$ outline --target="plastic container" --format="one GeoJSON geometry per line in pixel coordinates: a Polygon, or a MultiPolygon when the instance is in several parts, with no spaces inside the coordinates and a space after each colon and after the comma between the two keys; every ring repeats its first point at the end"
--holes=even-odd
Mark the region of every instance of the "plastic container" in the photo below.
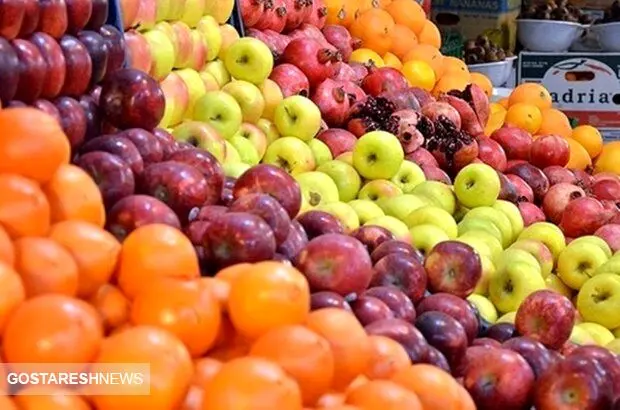
{"type": "Polygon", "coordinates": [[[467,65],[470,72],[475,72],[483,74],[489,78],[494,87],[501,87],[507,83],[513,71],[516,56],[506,57],[504,61],[467,65]]]}
{"type": "Polygon", "coordinates": [[[620,52],[620,22],[612,22],[610,23],[597,24],[590,26],[589,30],[597,39],[602,51],[613,52],[620,52]]]}
{"type": "Polygon", "coordinates": [[[525,49],[530,51],[547,52],[563,52],[568,51],[572,44],[584,33],[586,26],[576,22],[572,22],[548,20],[524,19],[519,19],[517,22],[518,29],[517,33],[519,41],[525,49]]]}

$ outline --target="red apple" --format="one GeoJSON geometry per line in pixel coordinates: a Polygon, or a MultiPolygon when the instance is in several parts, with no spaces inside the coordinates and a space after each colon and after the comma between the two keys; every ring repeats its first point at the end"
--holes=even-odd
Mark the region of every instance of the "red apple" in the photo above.
{"type": "Polygon", "coordinates": [[[0,102],[4,104],[8,104],[16,94],[19,81],[20,67],[20,62],[15,50],[7,40],[0,37],[0,102]]]}
{"type": "Polygon", "coordinates": [[[282,244],[286,239],[289,233],[291,220],[286,211],[276,199],[266,194],[254,193],[256,194],[248,194],[234,200],[229,208],[229,212],[245,212],[253,214],[262,218],[270,227],[273,232],[276,243],[278,245],[282,244]]]}
{"type": "Polygon", "coordinates": [[[345,298],[338,294],[333,292],[325,291],[316,292],[311,295],[311,310],[316,310],[326,308],[338,308],[346,310],[351,311],[351,307],[345,298]]]}
{"type": "Polygon", "coordinates": [[[415,163],[421,167],[439,167],[438,163],[434,156],[427,150],[424,148],[419,148],[411,153],[406,155],[406,159],[415,163]]]}
{"type": "Polygon", "coordinates": [[[109,56],[109,50],[108,43],[98,32],[86,30],[78,33],[78,38],[86,48],[90,57],[92,64],[91,85],[98,84],[105,77],[109,56]]]}
{"type": "MultiPolygon", "coordinates": [[[[485,337],[480,337],[482,338],[477,338],[472,341],[471,346],[484,346],[492,348],[498,348],[502,346],[502,343],[501,343],[497,340],[485,337]]],[[[508,339],[511,340],[513,339],[508,339]]]]}
{"type": "MultiPolygon", "coordinates": [[[[145,164],[162,161],[164,157],[162,145],[158,139],[151,133],[143,129],[137,128],[133,128],[120,133],[119,136],[129,139],[136,147],[145,164]]],[[[170,159],[174,161],[178,159],[170,159]]]]}
{"type": "Polygon", "coordinates": [[[588,197],[582,197],[573,200],[568,203],[562,216],[560,226],[565,234],[567,236],[575,238],[586,235],[591,235],[611,218],[610,212],[604,208],[600,201],[596,199],[588,197]]]}
{"type": "Polygon", "coordinates": [[[602,180],[595,181],[591,188],[592,195],[596,198],[600,200],[607,200],[620,201],[620,180],[616,179],[600,179],[602,180]]]}
{"type": "Polygon", "coordinates": [[[144,162],[136,146],[128,139],[119,135],[105,135],[93,139],[85,143],[81,148],[81,152],[83,153],[95,151],[105,151],[118,156],[120,158],[127,164],[135,175],[138,176],[144,171],[144,162]]]}
{"type": "Polygon", "coordinates": [[[329,233],[335,233],[340,234],[344,233],[344,228],[338,219],[332,215],[326,212],[315,210],[310,210],[300,215],[296,218],[303,227],[307,235],[310,240],[316,237],[329,233]]]}
{"type": "Polygon", "coordinates": [[[531,147],[530,158],[530,163],[540,168],[544,168],[550,166],[564,166],[568,163],[570,156],[570,147],[566,139],[557,135],[543,135],[534,140],[531,147]]]}
{"type": "Polygon", "coordinates": [[[551,186],[562,182],[567,183],[576,184],[577,180],[573,172],[561,166],[555,165],[544,167],[543,171],[549,180],[551,186]]]}
{"type": "Polygon", "coordinates": [[[144,36],[133,29],[125,33],[125,41],[128,53],[128,61],[129,67],[148,73],[151,68],[153,60],[149,46],[144,36]]]}
{"type": "Polygon", "coordinates": [[[498,171],[502,172],[505,170],[507,161],[506,153],[500,144],[494,140],[489,138],[482,138],[478,140],[478,145],[479,149],[478,158],[483,162],[489,165],[498,171]]]}
{"type": "Polygon", "coordinates": [[[419,251],[414,248],[408,243],[398,240],[388,240],[384,241],[375,248],[371,254],[371,260],[376,263],[383,258],[388,255],[397,253],[400,254],[404,254],[412,257],[420,262],[423,262],[423,257],[419,251]]]}
{"type": "Polygon", "coordinates": [[[432,166],[421,166],[427,180],[436,181],[451,185],[451,181],[449,175],[445,171],[438,167],[432,166]]]}
{"type": "Polygon", "coordinates": [[[493,348],[478,346],[467,348],[463,373],[463,385],[470,394],[478,410],[515,409],[524,409],[529,408],[531,394],[535,384],[535,377],[533,371],[526,360],[520,355],[514,351],[502,348],[493,348]]]}
{"type": "Polygon", "coordinates": [[[92,6],[92,12],[89,20],[85,29],[97,31],[106,23],[108,19],[109,7],[108,0],[91,0],[92,6]]]}
{"type": "Polygon", "coordinates": [[[109,209],[116,203],[123,198],[134,194],[135,188],[135,182],[134,175],[128,164],[119,157],[108,152],[100,151],[92,151],[80,156],[75,162],[75,164],[85,170],[93,179],[97,184],[101,192],[106,208],[109,209]]]}
{"type": "Polygon", "coordinates": [[[92,15],[93,7],[92,0],[65,0],[67,9],[68,25],[68,31],[74,34],[76,34],[85,28],[92,15]]]}
{"type": "Polygon", "coordinates": [[[426,312],[435,311],[444,313],[452,317],[463,326],[470,342],[478,335],[479,323],[474,308],[466,301],[454,295],[447,293],[436,293],[426,297],[417,305],[416,309],[419,314],[426,312]]]}
{"type": "Polygon", "coordinates": [[[436,245],[429,253],[426,258],[424,265],[428,275],[428,287],[431,292],[446,292],[464,298],[473,292],[482,274],[482,269],[479,255],[474,251],[472,247],[461,242],[453,241],[445,241],[436,245]]]}
{"type": "Polygon", "coordinates": [[[40,99],[33,102],[32,106],[43,111],[52,116],[60,123],[61,121],[60,113],[57,107],[51,102],[48,100],[40,99]]]}
{"type": "Polygon", "coordinates": [[[136,19],[138,15],[140,0],[121,0],[117,3],[119,3],[120,7],[123,12],[122,15],[122,19],[123,29],[126,30],[132,28],[136,23],[136,19]]]}
{"type": "Polygon", "coordinates": [[[554,363],[554,359],[543,344],[527,336],[518,337],[512,338],[504,342],[501,346],[519,353],[528,363],[532,369],[536,378],[537,378],[548,368],[554,363]]]}
{"type": "Polygon", "coordinates": [[[596,360],[599,364],[601,369],[605,371],[607,380],[611,381],[612,393],[616,398],[616,399],[620,397],[620,357],[604,347],[592,345],[582,345],[577,347],[570,353],[570,357],[576,357],[596,360]]]}
{"type": "Polygon", "coordinates": [[[464,328],[459,322],[452,317],[442,312],[436,311],[428,311],[420,314],[416,319],[415,326],[422,333],[429,344],[440,351],[448,361],[451,368],[456,367],[463,358],[467,349],[468,343],[468,338],[464,328]]]}
{"type": "Polygon", "coordinates": [[[212,205],[216,204],[221,196],[224,180],[224,173],[222,168],[215,157],[205,150],[192,147],[193,148],[179,150],[171,154],[166,160],[181,162],[192,166],[202,173],[206,181],[208,186],[206,199],[203,205],[212,205]]]}
{"type": "Polygon", "coordinates": [[[30,37],[30,41],[38,48],[46,64],[46,73],[41,95],[45,98],[53,98],[59,95],[64,85],[67,71],[66,61],[62,49],[56,40],[48,34],[41,32],[37,32],[30,37]]]}
{"type": "Polygon", "coordinates": [[[87,125],[86,130],[85,140],[89,140],[101,135],[101,119],[98,107],[93,98],[87,95],[80,97],[80,103],[84,111],[86,117],[86,121],[87,125]]]}
{"type": "Polygon", "coordinates": [[[174,138],[170,133],[165,130],[160,128],[157,128],[152,131],[153,135],[157,138],[162,147],[164,159],[167,159],[171,154],[177,150],[177,146],[176,142],[174,138]]]}
{"type": "Polygon", "coordinates": [[[380,244],[389,240],[395,240],[395,236],[391,232],[385,228],[379,226],[371,225],[366,225],[358,228],[350,234],[352,236],[359,240],[364,245],[365,245],[370,255],[380,244]]]}
{"type": "Polygon", "coordinates": [[[427,357],[429,346],[421,332],[412,324],[402,319],[392,318],[394,319],[385,319],[376,321],[365,327],[366,332],[370,335],[378,335],[387,337],[397,342],[403,346],[413,364],[421,362],[427,357]]]}
{"type": "Polygon", "coordinates": [[[568,206],[569,202],[575,199],[586,196],[585,191],[576,185],[568,183],[559,183],[550,187],[549,191],[545,194],[542,205],[543,210],[547,218],[552,222],[556,224],[559,224],[565,209],[568,206]]]}
{"type": "Polygon", "coordinates": [[[286,239],[282,244],[277,247],[277,252],[283,255],[290,260],[294,260],[300,252],[304,249],[308,242],[308,238],[303,228],[300,223],[295,220],[291,220],[291,225],[289,229],[289,233],[286,239]]]}
{"type": "Polygon", "coordinates": [[[108,211],[106,219],[106,230],[114,234],[119,241],[123,241],[132,231],[142,226],[155,223],[168,225],[181,230],[181,225],[179,220],[175,213],[164,203],[154,197],[143,195],[131,195],[121,199],[108,211]]]}
{"type": "Polygon", "coordinates": [[[276,247],[274,235],[268,224],[261,218],[253,214],[241,212],[231,212],[222,215],[218,218],[213,220],[208,226],[203,239],[204,245],[208,250],[214,262],[220,269],[229,266],[240,263],[253,263],[272,259],[275,253],[276,247]]]}
{"type": "Polygon", "coordinates": [[[68,15],[66,1],[64,0],[39,0],[39,10],[40,8],[39,24],[37,30],[48,34],[56,39],[60,39],[66,32],[68,27],[68,15]]]}
{"type": "Polygon", "coordinates": [[[76,38],[72,36],[66,35],[60,39],[59,43],[63,53],[66,63],[66,80],[61,92],[63,95],[78,96],[83,94],[87,91],[91,81],[93,70],[93,64],[87,48],[76,38]]]}
{"type": "Polygon", "coordinates": [[[0,37],[8,39],[13,39],[17,37],[20,32],[24,18],[26,9],[26,2],[23,0],[2,0],[0,3],[0,37]]]}
{"type": "Polygon", "coordinates": [[[369,74],[363,79],[361,86],[366,93],[373,96],[377,96],[384,92],[389,92],[397,90],[403,90],[408,88],[408,84],[406,78],[396,69],[389,67],[384,67],[378,68],[374,67],[369,70],[369,74]]]}
{"type": "MultiPolygon", "coordinates": [[[[40,17],[40,13],[39,4],[38,0],[23,0],[21,1],[24,5],[24,15],[19,34],[19,37],[23,38],[28,36],[35,32],[38,26],[40,17]]],[[[7,3],[6,1],[3,3],[7,3]]]]}
{"type": "Polygon", "coordinates": [[[606,224],[596,230],[595,235],[605,240],[610,247],[614,253],[620,250],[620,224],[606,224]]]}
{"type": "Polygon", "coordinates": [[[405,293],[398,288],[393,286],[379,286],[377,287],[372,287],[364,292],[361,296],[369,296],[380,300],[388,306],[393,313],[395,318],[402,319],[412,324],[416,317],[416,311],[412,301],[405,293]]]}
{"type": "Polygon", "coordinates": [[[204,221],[209,222],[223,214],[228,212],[228,207],[223,206],[219,205],[206,205],[199,208],[195,208],[190,212],[189,221],[204,221]]]}
{"type": "Polygon", "coordinates": [[[490,326],[485,335],[487,337],[498,341],[502,343],[517,336],[518,336],[515,326],[511,323],[497,323],[491,326],[490,326]]]}
{"type": "Polygon", "coordinates": [[[70,142],[73,149],[75,149],[83,144],[87,129],[87,118],[84,110],[81,104],[76,100],[70,97],[60,97],[54,102],[57,108],[61,119],[61,125],[70,142]]]}
{"type": "Polygon", "coordinates": [[[426,273],[422,264],[415,258],[402,253],[392,253],[380,259],[374,266],[374,271],[371,283],[372,286],[394,286],[400,289],[414,302],[418,301],[423,297],[426,290],[427,280],[426,273]]]}
{"type": "Polygon", "coordinates": [[[546,217],[543,211],[539,207],[534,204],[530,202],[520,202],[517,204],[524,223],[526,227],[534,223],[538,222],[542,222],[546,220],[546,217]]]}
{"type": "Polygon", "coordinates": [[[115,72],[123,67],[126,59],[126,47],[123,34],[114,26],[106,24],[99,29],[99,34],[101,34],[108,43],[109,55],[108,60],[108,64],[106,68],[106,76],[110,76],[115,72]]]}
{"type": "Polygon", "coordinates": [[[319,140],[323,142],[328,146],[333,157],[335,158],[341,154],[347,152],[352,152],[357,140],[357,138],[353,134],[346,130],[335,128],[331,128],[319,133],[316,137],[319,140]]]}
{"type": "Polygon", "coordinates": [[[19,78],[17,90],[14,98],[28,104],[32,103],[41,96],[46,75],[46,63],[38,48],[32,42],[22,39],[17,39],[12,41],[15,52],[19,60],[19,78]]]}
{"type": "Polygon", "coordinates": [[[341,234],[325,234],[311,240],[296,258],[295,265],[307,278],[311,288],[318,291],[323,290],[332,291],[344,296],[354,293],[360,293],[368,287],[373,273],[371,260],[364,246],[357,239],[341,234]]]}
{"type": "Polygon", "coordinates": [[[362,295],[351,302],[351,308],[360,323],[365,326],[377,321],[385,319],[390,319],[394,318],[394,314],[388,306],[382,300],[369,296],[362,295]]]}
{"type": "Polygon", "coordinates": [[[532,189],[534,196],[537,201],[542,201],[550,186],[549,181],[544,173],[538,168],[528,163],[520,163],[507,168],[505,173],[516,175],[525,181],[532,189]]]}
{"type": "Polygon", "coordinates": [[[531,147],[533,142],[532,136],[526,131],[518,127],[504,126],[491,134],[491,138],[499,143],[505,151],[506,155],[509,160],[529,160],[531,147]]]}
{"type": "Polygon", "coordinates": [[[290,175],[280,168],[270,165],[264,164],[260,164],[249,169],[238,178],[233,189],[233,194],[236,199],[248,193],[265,193],[270,195],[277,199],[286,210],[291,218],[295,218],[301,207],[301,192],[298,184],[290,175]]]}

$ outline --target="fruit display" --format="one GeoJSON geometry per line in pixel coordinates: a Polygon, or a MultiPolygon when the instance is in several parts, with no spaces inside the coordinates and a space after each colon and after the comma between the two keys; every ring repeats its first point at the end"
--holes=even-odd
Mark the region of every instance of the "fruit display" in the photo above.
{"type": "Polygon", "coordinates": [[[474,64],[489,63],[505,61],[507,57],[511,57],[513,54],[502,49],[502,48],[491,42],[487,36],[482,35],[473,40],[469,40],[464,43],[463,51],[464,55],[464,61],[469,65],[474,64]]]}
{"type": "Polygon", "coordinates": [[[611,23],[620,21],[620,1],[616,0],[605,10],[604,16],[600,19],[595,22],[596,24],[611,23]]]}
{"type": "Polygon", "coordinates": [[[535,4],[531,5],[521,12],[519,18],[525,19],[548,20],[574,22],[578,22],[584,24],[588,24],[592,23],[592,19],[590,15],[583,13],[579,7],[572,4],[567,0],[554,0],[543,3],[535,4]]]}

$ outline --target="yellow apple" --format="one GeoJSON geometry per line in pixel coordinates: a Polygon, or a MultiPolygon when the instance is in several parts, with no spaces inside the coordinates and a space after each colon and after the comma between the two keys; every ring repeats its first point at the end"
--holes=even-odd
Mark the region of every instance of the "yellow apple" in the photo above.
{"type": "Polygon", "coordinates": [[[511,202],[503,200],[497,200],[492,206],[493,208],[498,210],[504,213],[508,218],[512,226],[513,236],[512,240],[515,241],[524,228],[524,224],[523,219],[519,210],[517,206],[511,202]]]}
{"type": "Polygon", "coordinates": [[[284,98],[281,90],[277,83],[269,79],[267,79],[261,84],[260,88],[265,104],[264,109],[261,117],[269,120],[273,122],[274,113],[276,108],[280,102],[284,98]]]}
{"type": "Polygon", "coordinates": [[[172,71],[175,59],[175,50],[171,38],[161,31],[155,30],[151,30],[143,34],[143,35],[147,42],[152,56],[152,62],[149,74],[158,81],[161,81],[167,77],[172,71]]]}
{"type": "Polygon", "coordinates": [[[258,120],[256,125],[265,135],[267,139],[267,144],[270,144],[281,136],[278,131],[276,126],[271,121],[264,118],[258,120]]]}
{"type": "Polygon", "coordinates": [[[506,313],[499,317],[495,323],[510,323],[514,324],[515,323],[516,311],[511,311],[506,313]]]}
{"type": "Polygon", "coordinates": [[[419,208],[426,206],[427,200],[418,196],[410,194],[398,195],[400,196],[380,198],[376,203],[386,215],[392,216],[404,222],[407,215],[419,208]]]}
{"type": "Polygon", "coordinates": [[[315,208],[323,204],[327,204],[332,202],[336,202],[339,200],[337,187],[331,178],[325,174],[313,171],[296,174],[295,178],[299,185],[302,193],[302,207],[300,212],[305,212],[315,208]]]}
{"type": "Polygon", "coordinates": [[[333,202],[326,204],[322,204],[315,209],[329,213],[339,219],[342,224],[344,228],[346,233],[350,233],[356,229],[360,226],[359,219],[353,209],[348,204],[341,202],[333,202]]]}
{"type": "Polygon", "coordinates": [[[409,231],[406,225],[401,221],[394,217],[387,215],[368,220],[364,225],[373,225],[382,227],[390,231],[397,239],[407,243],[411,243],[411,236],[409,231]]]}
{"type": "Polygon", "coordinates": [[[206,0],[187,0],[181,17],[181,21],[182,21],[192,28],[195,28],[205,12],[206,6],[206,0]]]}
{"type": "Polygon", "coordinates": [[[547,288],[556,292],[570,299],[573,297],[573,290],[567,286],[562,281],[558,276],[554,274],[550,274],[545,278],[545,282],[547,286],[547,288]]]}
{"type": "MultiPolygon", "coordinates": [[[[532,293],[538,290],[546,288],[545,282],[541,275],[540,267],[528,262],[521,260],[516,260],[509,264],[503,264],[500,266],[496,266],[497,270],[489,282],[489,298],[500,312],[507,312],[516,311],[524,299],[532,293]]],[[[535,260],[532,256],[524,252],[528,256],[535,260]]]]}
{"type": "Polygon", "coordinates": [[[584,321],[597,323],[609,329],[620,327],[620,276],[612,274],[603,273],[595,276],[587,280],[580,289],[577,298],[577,307],[584,321]]]}
{"type": "Polygon", "coordinates": [[[468,295],[467,300],[476,307],[480,316],[484,319],[489,323],[494,323],[498,320],[498,315],[497,311],[492,303],[489,299],[482,295],[478,294],[473,294],[469,296],[468,295]]]}
{"type": "Polygon", "coordinates": [[[260,119],[263,113],[265,105],[265,101],[259,88],[255,85],[246,81],[238,80],[234,80],[223,86],[221,90],[234,97],[241,108],[243,116],[243,121],[254,124],[260,119]]]}
{"type": "Polygon", "coordinates": [[[447,234],[441,229],[434,225],[426,224],[424,225],[419,225],[415,226],[409,230],[411,237],[411,241],[415,248],[423,252],[426,256],[438,243],[449,240],[447,234]]]}
{"type": "Polygon", "coordinates": [[[429,198],[440,207],[452,215],[456,209],[456,197],[451,187],[450,186],[437,181],[424,181],[414,187],[411,193],[429,198]]]}
{"type": "Polygon", "coordinates": [[[502,242],[502,246],[505,248],[509,246],[513,241],[513,234],[511,222],[503,212],[491,207],[479,207],[472,209],[464,216],[463,221],[467,221],[469,219],[478,219],[487,220],[494,224],[497,227],[501,234],[502,242]]]}
{"type": "MultiPolygon", "coordinates": [[[[468,241],[472,238],[476,241],[481,241],[485,243],[489,249],[491,253],[491,260],[496,263],[503,251],[500,241],[494,236],[488,233],[481,231],[477,231],[473,230],[463,234],[459,236],[460,239],[464,239],[468,241]]],[[[469,244],[473,246],[471,242],[464,242],[469,244]]]]}
{"type": "Polygon", "coordinates": [[[348,204],[354,210],[358,217],[361,225],[363,225],[368,221],[385,215],[382,209],[375,202],[368,200],[362,200],[358,199],[358,200],[349,201],[348,204]]]}
{"type": "MultiPolygon", "coordinates": [[[[217,58],[222,46],[222,36],[218,22],[211,16],[206,15],[200,19],[197,25],[197,29],[202,33],[206,43],[207,53],[207,61],[212,61],[217,58]]],[[[213,1],[215,0],[208,0],[213,1]]]]}
{"type": "Polygon", "coordinates": [[[205,86],[206,91],[216,91],[220,90],[220,86],[214,75],[206,71],[200,71],[199,74],[205,86]]]}
{"type": "Polygon", "coordinates": [[[205,14],[214,17],[218,24],[225,24],[229,20],[233,10],[235,2],[234,0],[207,0],[205,10],[205,14]]]}
{"type": "Polygon", "coordinates": [[[595,271],[607,261],[607,257],[602,249],[594,243],[583,241],[575,244],[571,243],[561,252],[558,259],[556,271],[561,280],[572,289],[579,290],[588,279],[594,275],[595,271]]]}
{"type": "Polygon", "coordinates": [[[219,86],[222,87],[232,80],[226,68],[221,60],[214,60],[206,64],[203,71],[208,73],[212,75],[216,80],[219,86]]]}
{"type": "Polygon", "coordinates": [[[536,222],[523,230],[517,239],[534,239],[539,240],[545,244],[553,254],[555,261],[559,256],[559,255],[566,246],[566,240],[563,233],[559,227],[549,222],[536,222]]]}
{"type": "Polygon", "coordinates": [[[577,325],[574,325],[569,338],[569,340],[578,345],[595,345],[596,341],[592,337],[589,332],[582,328],[577,325]]]}
{"type": "Polygon", "coordinates": [[[224,164],[238,163],[242,163],[241,158],[237,150],[229,141],[225,141],[226,149],[226,153],[225,157],[224,164]]]}
{"type": "Polygon", "coordinates": [[[480,255],[481,264],[482,268],[482,274],[474,290],[474,293],[482,295],[488,295],[488,291],[489,285],[491,278],[495,275],[496,269],[494,264],[491,260],[489,256],[485,255],[480,255]]]}
{"type": "Polygon", "coordinates": [[[512,244],[510,248],[520,249],[529,253],[537,259],[541,267],[542,274],[545,278],[550,275],[553,269],[554,265],[553,255],[546,245],[540,241],[531,239],[521,239],[512,244]]]}
{"type": "Polygon", "coordinates": [[[184,82],[189,92],[189,104],[184,116],[185,118],[189,119],[193,118],[195,105],[199,98],[203,96],[207,91],[204,83],[201,77],[197,71],[188,68],[188,69],[177,70],[176,73],[184,82]]]}
{"type": "Polygon", "coordinates": [[[503,270],[509,266],[516,263],[522,263],[526,264],[530,266],[537,272],[542,276],[541,266],[536,258],[529,253],[523,250],[515,248],[509,248],[504,250],[496,262],[496,266],[498,270],[503,270]]]}
{"type": "Polygon", "coordinates": [[[166,127],[178,125],[182,121],[188,109],[190,102],[190,95],[188,87],[181,77],[175,72],[171,72],[160,84],[160,85],[166,99],[166,112],[169,112],[169,120],[166,127]]]}
{"type": "Polygon", "coordinates": [[[597,323],[587,322],[583,322],[576,325],[576,327],[579,327],[587,332],[594,340],[599,346],[604,346],[613,340],[614,340],[614,336],[612,332],[608,329],[597,323]]]}
{"type": "Polygon", "coordinates": [[[569,246],[585,242],[591,243],[596,245],[602,249],[605,253],[608,259],[612,257],[612,251],[607,242],[601,238],[597,236],[593,235],[587,235],[575,239],[567,246],[569,246]]]}
{"type": "Polygon", "coordinates": [[[233,26],[229,24],[226,24],[219,26],[219,30],[221,39],[221,43],[220,47],[216,56],[220,58],[220,59],[224,59],[228,49],[234,42],[240,38],[239,34],[233,26]]]}

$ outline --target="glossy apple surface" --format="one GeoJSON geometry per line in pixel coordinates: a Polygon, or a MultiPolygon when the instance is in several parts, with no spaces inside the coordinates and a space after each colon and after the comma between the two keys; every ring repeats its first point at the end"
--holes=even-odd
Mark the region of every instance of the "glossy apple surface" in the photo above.
{"type": "Polygon", "coordinates": [[[181,225],[178,218],[171,208],[161,201],[151,196],[141,195],[131,195],[121,199],[111,208],[107,214],[106,223],[106,229],[115,235],[119,241],[123,241],[132,231],[142,226],[155,223],[168,225],[181,230],[181,225]]]}
{"type": "Polygon", "coordinates": [[[116,203],[123,198],[134,194],[135,190],[135,180],[134,175],[129,165],[118,156],[108,152],[102,151],[94,151],[83,154],[76,160],[75,164],[85,170],[93,179],[101,191],[105,206],[108,210],[116,203]]]}

